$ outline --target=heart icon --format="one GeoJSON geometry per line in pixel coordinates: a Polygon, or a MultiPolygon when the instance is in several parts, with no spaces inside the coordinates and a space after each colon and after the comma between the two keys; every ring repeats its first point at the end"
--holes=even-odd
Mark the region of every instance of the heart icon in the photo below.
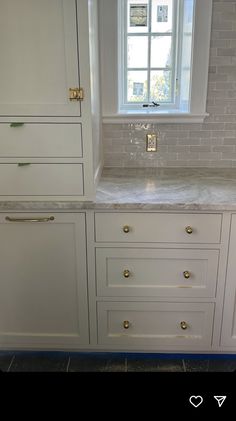
{"type": "Polygon", "coordinates": [[[196,408],[202,404],[203,400],[202,396],[198,395],[199,396],[193,396],[195,395],[191,396],[189,400],[192,405],[196,408]]]}

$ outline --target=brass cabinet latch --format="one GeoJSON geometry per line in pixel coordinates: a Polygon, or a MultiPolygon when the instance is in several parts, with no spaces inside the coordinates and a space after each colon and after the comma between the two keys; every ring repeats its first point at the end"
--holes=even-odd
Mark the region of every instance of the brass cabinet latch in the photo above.
{"type": "Polygon", "coordinates": [[[81,88],[69,88],[69,98],[71,101],[76,100],[76,101],[80,101],[84,99],[84,90],[81,88]]]}

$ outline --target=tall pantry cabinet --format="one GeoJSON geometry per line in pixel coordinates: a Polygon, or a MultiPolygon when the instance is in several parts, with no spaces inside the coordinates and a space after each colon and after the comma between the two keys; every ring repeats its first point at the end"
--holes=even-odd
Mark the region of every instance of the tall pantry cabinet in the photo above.
{"type": "Polygon", "coordinates": [[[89,344],[86,250],[86,212],[48,212],[52,201],[87,201],[94,200],[96,186],[102,166],[100,142],[100,107],[98,49],[97,0],[0,0],[0,201],[6,201],[9,212],[0,214],[0,264],[1,268],[0,291],[0,348],[77,348],[89,344]],[[14,205],[14,201],[24,201],[26,206],[14,205]],[[27,202],[36,201],[33,211],[27,202]],[[16,208],[25,210],[15,212],[16,208]]]}
{"type": "Polygon", "coordinates": [[[0,170],[0,199],[5,200],[94,200],[95,188],[101,166],[100,133],[100,105],[98,65],[97,0],[0,0],[0,170]]]}

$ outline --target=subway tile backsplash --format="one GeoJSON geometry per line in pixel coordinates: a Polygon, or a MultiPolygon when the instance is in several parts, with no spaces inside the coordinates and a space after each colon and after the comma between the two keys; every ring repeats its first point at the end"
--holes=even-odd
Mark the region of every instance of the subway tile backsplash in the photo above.
{"type": "Polygon", "coordinates": [[[202,124],[103,124],[103,131],[105,167],[112,167],[227,167],[236,167],[236,1],[213,0],[213,13],[209,73],[207,105],[207,111],[209,115],[202,124]],[[157,152],[151,153],[146,152],[146,137],[147,133],[157,133],[159,138],[157,152]]]}

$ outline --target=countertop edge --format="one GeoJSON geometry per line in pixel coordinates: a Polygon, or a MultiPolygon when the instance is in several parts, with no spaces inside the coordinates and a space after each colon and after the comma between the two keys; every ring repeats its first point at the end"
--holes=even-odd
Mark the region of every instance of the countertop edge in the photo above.
{"type": "Polygon", "coordinates": [[[57,201],[47,202],[42,201],[38,202],[26,202],[24,201],[20,202],[0,201],[0,212],[36,212],[63,211],[72,212],[76,211],[97,210],[129,210],[136,211],[140,210],[155,211],[232,211],[230,212],[236,211],[236,203],[226,204],[215,204],[187,203],[177,203],[173,204],[163,203],[108,203],[86,202],[61,202],[57,201]]]}

